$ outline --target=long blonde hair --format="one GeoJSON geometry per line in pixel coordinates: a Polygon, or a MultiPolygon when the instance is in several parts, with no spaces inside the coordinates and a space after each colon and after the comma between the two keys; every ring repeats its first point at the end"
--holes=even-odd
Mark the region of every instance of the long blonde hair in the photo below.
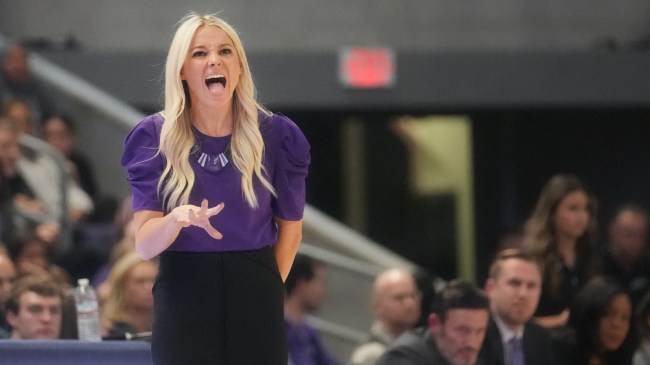
{"type": "Polygon", "coordinates": [[[165,119],[161,133],[159,151],[167,161],[157,189],[164,199],[164,205],[167,211],[179,205],[187,204],[190,192],[195,182],[195,176],[189,161],[189,155],[194,142],[194,135],[191,128],[189,91],[180,74],[193,37],[198,28],[202,26],[215,26],[224,31],[232,41],[241,63],[241,75],[233,96],[233,127],[231,145],[232,162],[241,175],[241,184],[244,198],[250,207],[257,208],[258,202],[253,186],[253,181],[255,177],[275,196],[274,188],[265,176],[265,170],[262,161],[264,150],[264,142],[259,129],[258,112],[262,111],[266,115],[271,115],[255,99],[256,92],[249,66],[240,38],[232,27],[214,14],[202,15],[191,12],[181,19],[168,53],[165,74],[165,106],[162,114],[165,119]]]}
{"type": "Polygon", "coordinates": [[[126,284],[134,268],[138,265],[142,263],[149,265],[158,265],[156,261],[149,261],[143,260],[136,252],[129,252],[116,261],[112,268],[107,280],[108,290],[108,295],[102,311],[102,317],[114,323],[120,321],[132,323],[133,319],[128,311],[129,303],[129,297],[127,299],[126,284]]]}

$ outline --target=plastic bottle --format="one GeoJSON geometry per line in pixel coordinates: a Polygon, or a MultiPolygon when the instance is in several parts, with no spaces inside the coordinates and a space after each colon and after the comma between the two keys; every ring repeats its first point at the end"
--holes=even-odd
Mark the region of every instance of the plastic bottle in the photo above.
{"type": "Polygon", "coordinates": [[[98,304],[95,292],[89,284],[88,278],[78,279],[78,285],[75,291],[75,298],[77,318],[77,322],[79,339],[83,341],[101,341],[101,333],[98,304]]]}

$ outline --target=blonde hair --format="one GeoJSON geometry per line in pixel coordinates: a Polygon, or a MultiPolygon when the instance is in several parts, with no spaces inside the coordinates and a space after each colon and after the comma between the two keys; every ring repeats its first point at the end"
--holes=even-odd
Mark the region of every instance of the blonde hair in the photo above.
{"type": "Polygon", "coordinates": [[[128,300],[125,289],[128,278],[131,273],[136,266],[142,263],[153,264],[157,265],[156,261],[146,261],[140,258],[138,254],[134,252],[130,252],[123,256],[118,260],[114,264],[107,280],[108,288],[108,295],[102,311],[103,318],[113,322],[123,321],[129,323],[133,322],[128,310],[128,300]]]}
{"type": "Polygon", "coordinates": [[[262,111],[266,115],[271,115],[255,99],[255,88],[243,45],[234,28],[213,14],[203,15],[189,13],[180,20],[180,24],[174,36],[167,57],[165,75],[165,106],[162,114],[165,119],[161,133],[159,151],[167,161],[157,189],[164,199],[164,206],[168,211],[179,205],[187,204],[190,192],[195,182],[195,176],[189,162],[189,155],[194,142],[194,135],[191,128],[189,90],[181,79],[180,74],[194,34],[201,26],[215,26],[224,31],[232,41],[240,61],[241,74],[233,96],[233,127],[231,143],[231,159],[234,166],[241,174],[241,184],[244,198],[250,207],[255,208],[259,205],[253,186],[254,176],[275,196],[274,188],[264,175],[265,171],[262,161],[264,150],[264,143],[259,127],[258,112],[262,111]]]}

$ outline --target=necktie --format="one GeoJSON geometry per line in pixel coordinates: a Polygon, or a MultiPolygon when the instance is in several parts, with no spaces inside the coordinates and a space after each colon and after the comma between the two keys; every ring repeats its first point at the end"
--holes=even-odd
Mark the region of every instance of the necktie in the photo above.
{"type": "Polygon", "coordinates": [[[525,365],[524,355],[523,350],[521,338],[516,337],[512,337],[508,342],[508,365],[525,365]]]}

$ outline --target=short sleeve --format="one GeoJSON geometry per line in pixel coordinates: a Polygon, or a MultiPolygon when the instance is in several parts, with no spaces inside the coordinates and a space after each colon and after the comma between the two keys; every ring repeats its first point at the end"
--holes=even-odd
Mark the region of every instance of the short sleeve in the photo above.
{"type": "Polygon", "coordinates": [[[310,145],[302,132],[295,123],[286,117],[276,115],[273,121],[273,128],[276,132],[276,136],[279,140],[273,179],[273,185],[276,190],[277,196],[273,201],[272,206],[274,216],[287,220],[296,221],[301,220],[304,212],[306,190],[305,186],[309,165],[311,161],[310,152],[310,145]]]}
{"type": "Polygon", "coordinates": [[[162,157],[158,152],[160,130],[162,126],[162,117],[158,115],[152,115],[142,120],[126,137],[121,162],[122,167],[127,170],[127,179],[131,186],[133,209],[135,211],[144,210],[163,211],[162,201],[159,198],[157,187],[160,178],[164,167],[164,161],[162,157]]]}

